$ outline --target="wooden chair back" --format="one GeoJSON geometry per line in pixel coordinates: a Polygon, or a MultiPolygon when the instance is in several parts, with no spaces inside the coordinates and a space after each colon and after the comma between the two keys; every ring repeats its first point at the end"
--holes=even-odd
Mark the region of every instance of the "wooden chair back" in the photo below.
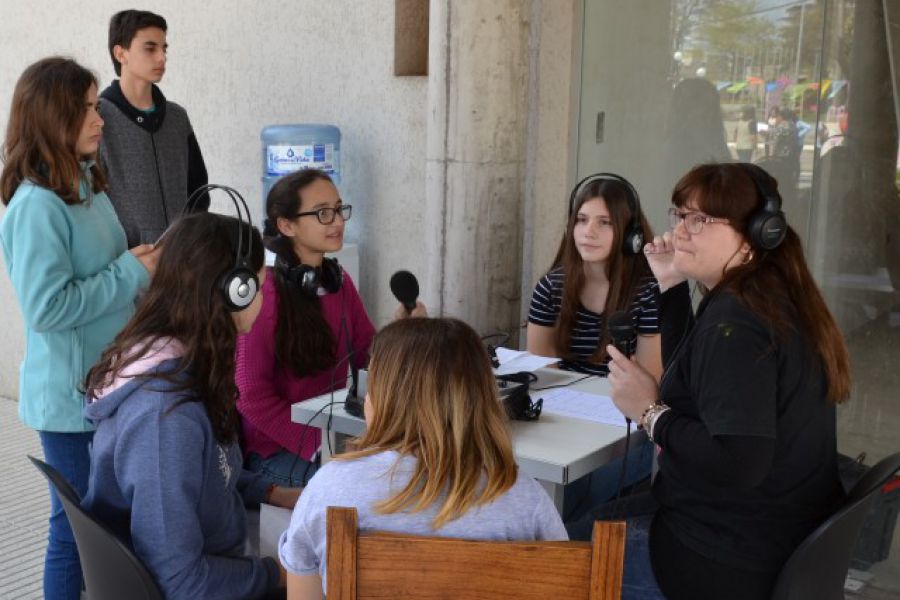
{"type": "Polygon", "coordinates": [[[592,542],[504,542],[416,536],[384,532],[358,532],[356,508],[329,507],[327,513],[327,600],[351,600],[388,599],[433,600],[447,598],[458,600],[491,600],[564,598],[574,600],[618,600],[621,595],[626,525],[622,522],[595,522],[592,542]]]}

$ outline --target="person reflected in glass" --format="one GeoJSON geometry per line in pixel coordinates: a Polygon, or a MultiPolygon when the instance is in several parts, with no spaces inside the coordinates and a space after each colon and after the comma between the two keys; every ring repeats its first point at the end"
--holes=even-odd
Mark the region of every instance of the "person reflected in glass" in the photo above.
{"type": "Polygon", "coordinates": [[[738,157],[739,162],[752,162],[753,155],[757,147],[758,140],[756,114],[755,108],[751,106],[745,106],[741,112],[740,117],[735,126],[733,132],[733,139],[738,157]]]}
{"type": "Polygon", "coordinates": [[[711,82],[703,78],[689,78],[681,81],[674,88],[670,102],[664,141],[665,181],[668,185],[673,185],[678,178],[695,165],[708,162],[729,162],[733,160],[727,145],[719,94],[711,82]]]}
{"type": "Polygon", "coordinates": [[[776,113],[774,129],[770,129],[770,136],[772,147],[772,159],[782,164],[774,170],[784,174],[784,178],[779,178],[779,184],[784,187],[788,187],[792,192],[796,187],[799,175],[800,161],[800,146],[793,111],[786,108],[779,108],[776,113]]]}

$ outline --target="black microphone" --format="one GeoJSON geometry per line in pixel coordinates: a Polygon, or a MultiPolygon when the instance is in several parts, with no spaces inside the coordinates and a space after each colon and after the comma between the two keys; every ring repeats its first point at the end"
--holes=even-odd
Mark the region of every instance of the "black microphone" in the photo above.
{"type": "Polygon", "coordinates": [[[416,302],[419,295],[419,285],[417,279],[411,272],[405,270],[401,270],[394,273],[390,280],[390,286],[391,290],[395,296],[403,305],[409,314],[416,306],[416,302]]]}
{"type": "Polygon", "coordinates": [[[637,337],[631,315],[625,311],[618,311],[611,314],[608,320],[608,330],[614,346],[627,357],[631,357],[636,350],[637,337]]]}
{"type": "MultiPolygon", "coordinates": [[[[607,324],[608,330],[614,346],[628,358],[632,356],[636,350],[637,337],[631,316],[627,311],[616,311],[609,316],[607,324]]],[[[631,434],[631,419],[625,415],[626,428],[625,446],[615,503],[613,510],[613,515],[617,515],[619,511],[619,502],[625,478],[631,434]]]]}

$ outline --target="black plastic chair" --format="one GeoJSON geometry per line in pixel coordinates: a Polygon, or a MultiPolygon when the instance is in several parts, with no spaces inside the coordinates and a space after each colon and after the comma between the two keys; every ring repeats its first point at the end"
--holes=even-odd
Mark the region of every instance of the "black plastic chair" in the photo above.
{"type": "Polygon", "coordinates": [[[58,471],[41,460],[27,456],[48,480],[59,496],[74,534],[81,562],[88,600],[162,600],[163,596],[153,578],[135,554],[109,530],[81,507],[79,495],[58,471]]]}
{"type": "Polygon", "coordinates": [[[814,599],[819,600],[844,600],[844,585],[854,547],[863,524],[877,498],[878,491],[900,468],[900,452],[883,459],[864,474],[850,491],[844,505],[808,536],[792,554],[780,572],[773,590],[772,600],[814,599]]]}

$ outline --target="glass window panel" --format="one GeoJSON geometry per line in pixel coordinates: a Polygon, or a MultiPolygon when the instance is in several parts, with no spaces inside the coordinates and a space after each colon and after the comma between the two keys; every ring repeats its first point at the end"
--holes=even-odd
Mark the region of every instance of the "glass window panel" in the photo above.
{"type": "MultiPolygon", "coordinates": [[[[851,456],[866,452],[869,465],[900,448],[900,200],[898,193],[898,136],[900,48],[900,0],[597,0],[584,0],[577,152],[577,177],[600,171],[618,172],[632,180],[639,192],[645,212],[657,233],[667,227],[666,211],[675,181],[695,164],[711,160],[749,160],[765,167],[778,179],[787,219],[804,241],[809,263],[848,342],[853,368],[852,397],[838,410],[839,450],[851,456]]],[[[890,559],[872,567],[879,589],[900,592],[900,549],[896,538],[890,559]]]]}

